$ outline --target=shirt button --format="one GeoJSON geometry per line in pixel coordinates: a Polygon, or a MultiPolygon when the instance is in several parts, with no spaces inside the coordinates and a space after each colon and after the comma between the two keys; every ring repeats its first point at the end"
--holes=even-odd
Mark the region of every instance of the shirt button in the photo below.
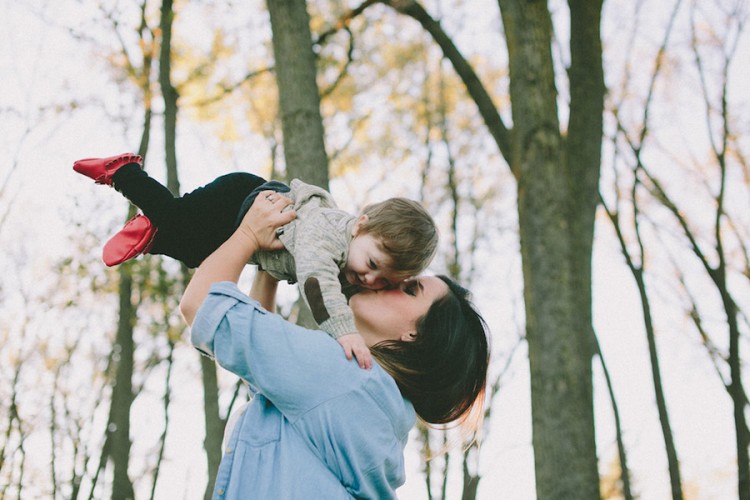
{"type": "Polygon", "coordinates": [[[231,454],[233,451],[234,450],[230,447],[227,447],[226,452],[226,454],[231,454]]]}
{"type": "Polygon", "coordinates": [[[217,490],[217,493],[220,495],[224,495],[224,490],[225,489],[221,488],[217,490]]]}

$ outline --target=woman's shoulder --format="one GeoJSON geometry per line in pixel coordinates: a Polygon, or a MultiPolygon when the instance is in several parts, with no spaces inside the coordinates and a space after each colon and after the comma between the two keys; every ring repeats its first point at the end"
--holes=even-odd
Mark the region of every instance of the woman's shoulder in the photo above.
{"type": "Polygon", "coordinates": [[[394,379],[378,365],[374,363],[372,371],[373,376],[368,378],[362,386],[362,389],[372,401],[375,407],[382,413],[382,417],[390,421],[396,435],[400,439],[406,436],[415,423],[416,419],[416,413],[411,403],[403,396],[394,379]]]}

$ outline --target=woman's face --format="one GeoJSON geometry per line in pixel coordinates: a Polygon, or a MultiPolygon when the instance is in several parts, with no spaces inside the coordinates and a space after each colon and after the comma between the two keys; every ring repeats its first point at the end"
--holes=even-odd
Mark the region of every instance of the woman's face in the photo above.
{"type": "Polygon", "coordinates": [[[405,281],[398,287],[394,289],[374,290],[365,290],[356,294],[350,299],[349,304],[354,314],[357,328],[368,346],[370,347],[384,340],[410,340],[416,332],[416,321],[426,314],[433,302],[444,296],[448,293],[448,286],[440,279],[433,276],[424,276],[405,281]]]}

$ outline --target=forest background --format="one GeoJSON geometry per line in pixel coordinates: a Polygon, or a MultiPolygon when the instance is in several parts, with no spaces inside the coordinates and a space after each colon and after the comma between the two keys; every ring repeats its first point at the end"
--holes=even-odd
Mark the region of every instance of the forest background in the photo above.
{"type": "MultiPolygon", "coordinates": [[[[408,481],[398,492],[403,499],[660,498],[716,499],[749,497],[746,376],[750,267],[750,143],[748,5],[744,0],[532,1],[501,0],[281,1],[191,1],[3,0],[0,4],[0,472],[0,498],[202,498],[210,488],[220,454],[221,432],[228,413],[247,397],[241,384],[190,348],[176,305],[190,272],[169,259],[146,257],[112,270],[100,263],[101,245],[135,212],[120,195],[71,172],[74,159],[133,151],[146,155],[146,169],[176,192],[186,192],[226,172],[242,170],[273,178],[299,177],[330,188],[342,208],[354,212],[370,201],[403,195],[423,201],[441,226],[441,249],[430,271],[452,275],[470,288],[493,333],[493,355],[486,424],[475,445],[426,461],[425,456],[458,438],[454,432],[416,427],[407,450],[408,481]]],[[[282,289],[281,313],[302,321],[293,286],[282,289]]]]}

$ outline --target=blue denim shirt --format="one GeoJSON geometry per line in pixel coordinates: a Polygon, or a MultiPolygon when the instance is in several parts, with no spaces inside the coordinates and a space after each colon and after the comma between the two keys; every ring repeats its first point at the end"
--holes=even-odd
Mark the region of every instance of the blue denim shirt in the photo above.
{"type": "Polygon", "coordinates": [[[290,500],[311,498],[332,499],[367,498],[372,499],[396,498],[395,489],[405,482],[403,451],[416,418],[413,406],[401,394],[394,380],[375,362],[371,370],[362,370],[354,360],[348,361],[338,343],[324,332],[307,330],[266,311],[230,282],[215,283],[196,315],[191,332],[193,345],[205,354],[215,358],[219,365],[247,381],[255,395],[232,430],[217,475],[213,498],[290,500]]]}

